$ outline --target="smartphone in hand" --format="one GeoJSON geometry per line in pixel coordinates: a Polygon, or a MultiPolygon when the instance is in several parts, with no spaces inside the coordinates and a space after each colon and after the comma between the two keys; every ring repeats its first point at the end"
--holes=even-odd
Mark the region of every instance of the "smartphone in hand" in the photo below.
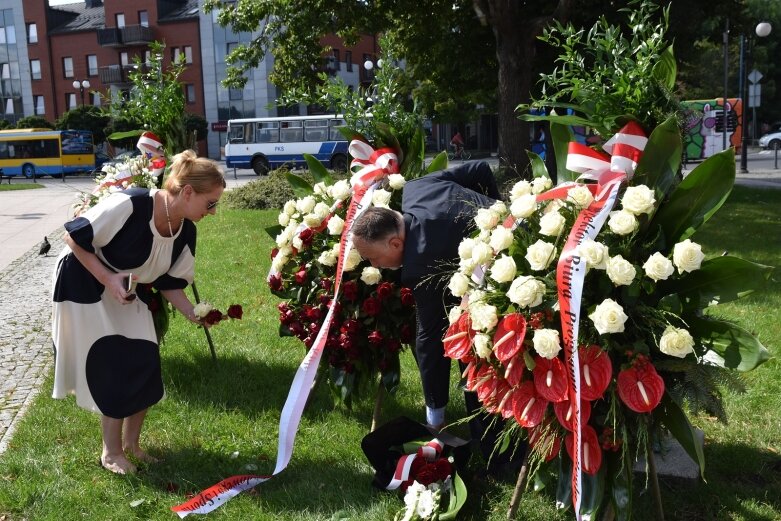
{"type": "Polygon", "coordinates": [[[134,300],[137,296],[135,293],[136,283],[133,279],[132,273],[125,277],[126,291],[130,294],[125,298],[128,300],[134,300]]]}

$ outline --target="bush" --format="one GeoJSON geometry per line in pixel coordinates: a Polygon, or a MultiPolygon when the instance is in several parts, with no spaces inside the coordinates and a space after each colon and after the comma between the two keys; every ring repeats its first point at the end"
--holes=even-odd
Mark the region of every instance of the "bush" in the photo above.
{"type": "MultiPolygon", "coordinates": [[[[280,168],[270,172],[268,176],[260,178],[245,185],[226,192],[223,197],[223,204],[227,207],[237,209],[276,209],[281,210],[287,201],[296,198],[293,190],[285,176],[290,170],[286,168],[280,168]]],[[[312,175],[307,171],[294,173],[306,180],[310,185],[314,184],[312,175]]],[[[348,177],[347,173],[330,172],[334,181],[348,177]]]]}

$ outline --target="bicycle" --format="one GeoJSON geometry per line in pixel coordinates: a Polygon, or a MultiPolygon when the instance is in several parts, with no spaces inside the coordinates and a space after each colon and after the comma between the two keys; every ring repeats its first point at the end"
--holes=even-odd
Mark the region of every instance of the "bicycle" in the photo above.
{"type": "Polygon", "coordinates": [[[447,153],[448,160],[460,159],[461,160],[467,160],[471,158],[471,152],[467,151],[464,147],[458,147],[454,144],[450,144],[450,147],[452,147],[452,150],[449,149],[447,153]]]}

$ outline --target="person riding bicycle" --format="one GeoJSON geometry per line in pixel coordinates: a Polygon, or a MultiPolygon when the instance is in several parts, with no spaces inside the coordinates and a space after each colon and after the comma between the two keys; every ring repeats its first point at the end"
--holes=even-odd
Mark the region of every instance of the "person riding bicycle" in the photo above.
{"type": "Polygon", "coordinates": [[[462,155],[464,147],[464,141],[459,131],[456,132],[451,139],[450,145],[454,147],[455,151],[455,156],[458,157],[462,155]]]}

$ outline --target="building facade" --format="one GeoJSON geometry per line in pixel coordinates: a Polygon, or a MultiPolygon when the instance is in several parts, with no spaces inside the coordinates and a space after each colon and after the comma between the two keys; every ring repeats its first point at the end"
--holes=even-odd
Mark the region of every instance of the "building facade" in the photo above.
{"type": "MultiPolygon", "coordinates": [[[[150,42],[161,41],[166,45],[164,67],[183,55],[187,67],[181,76],[188,112],[204,116],[210,124],[207,142],[201,144],[199,153],[220,159],[226,138],[227,121],[232,118],[315,113],[318,107],[275,108],[279,90],[267,79],[274,62],[270,52],[258,67],[249,72],[247,85],[242,89],[227,89],[221,83],[226,75],[225,57],[235,46],[252,41],[256,33],[235,33],[216,24],[216,12],[203,14],[203,0],[87,0],[51,6],[48,0],[0,0],[0,117],[14,124],[23,117],[37,115],[53,123],[66,112],[82,104],[103,105],[114,95],[130,90],[129,74],[137,59],[147,62],[150,42]]],[[[354,48],[346,48],[334,35],[323,38],[323,45],[332,48],[325,58],[325,68],[330,73],[340,75],[348,85],[358,86],[371,80],[371,72],[362,67],[364,62],[376,56],[376,38],[366,36],[354,48]]]]}

